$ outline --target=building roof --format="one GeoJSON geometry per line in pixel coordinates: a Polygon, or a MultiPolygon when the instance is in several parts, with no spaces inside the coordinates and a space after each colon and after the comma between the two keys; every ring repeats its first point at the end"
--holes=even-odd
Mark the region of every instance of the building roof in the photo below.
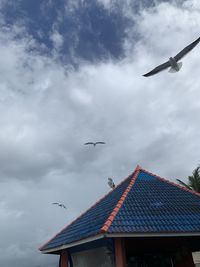
{"type": "Polygon", "coordinates": [[[77,242],[83,242],[90,238],[120,235],[129,236],[135,235],[140,236],[148,235],[175,234],[200,234],[200,194],[196,193],[167,180],[149,172],[138,166],[134,172],[116,187],[75,220],[57,234],[53,238],[39,249],[43,252],[50,252],[71,246],[77,242]]]}

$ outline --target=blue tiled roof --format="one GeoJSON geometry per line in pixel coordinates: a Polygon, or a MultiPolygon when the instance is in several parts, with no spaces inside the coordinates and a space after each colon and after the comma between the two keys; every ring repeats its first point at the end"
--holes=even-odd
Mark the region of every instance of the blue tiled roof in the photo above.
{"type": "Polygon", "coordinates": [[[174,232],[178,233],[183,232],[200,232],[200,196],[187,191],[179,187],[151,175],[146,172],[141,170],[134,184],[108,230],[109,233],[123,232],[124,233],[149,233],[174,232]]]}
{"type": "Polygon", "coordinates": [[[41,248],[39,250],[46,250],[54,248],[96,235],[103,231],[109,233],[169,233],[181,233],[200,232],[200,196],[189,191],[152,174],[138,167],[134,173],[107,195],[82,215],[69,225],[41,248]]]}

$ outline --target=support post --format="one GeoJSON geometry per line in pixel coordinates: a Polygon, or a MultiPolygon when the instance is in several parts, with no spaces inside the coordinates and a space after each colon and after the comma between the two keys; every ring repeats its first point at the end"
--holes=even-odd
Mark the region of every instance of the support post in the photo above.
{"type": "Polygon", "coordinates": [[[68,254],[67,250],[63,250],[62,252],[61,250],[60,259],[60,266],[58,267],[69,267],[68,262],[68,254]]]}
{"type": "Polygon", "coordinates": [[[126,258],[125,253],[124,240],[121,238],[115,238],[115,259],[116,267],[126,267],[126,258]]]}

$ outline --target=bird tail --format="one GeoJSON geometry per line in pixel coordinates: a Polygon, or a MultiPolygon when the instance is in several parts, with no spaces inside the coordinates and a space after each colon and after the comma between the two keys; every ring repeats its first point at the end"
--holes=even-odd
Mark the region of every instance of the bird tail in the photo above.
{"type": "Polygon", "coordinates": [[[182,62],[178,62],[180,63],[177,63],[178,67],[178,70],[174,69],[176,68],[171,67],[169,70],[170,73],[174,73],[178,72],[181,68],[182,66],[182,62]]]}

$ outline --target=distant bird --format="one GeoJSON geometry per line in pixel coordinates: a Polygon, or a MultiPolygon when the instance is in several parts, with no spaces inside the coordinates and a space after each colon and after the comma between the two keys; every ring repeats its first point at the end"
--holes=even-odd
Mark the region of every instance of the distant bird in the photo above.
{"type": "Polygon", "coordinates": [[[65,205],[60,203],[54,202],[56,203],[52,203],[53,205],[57,205],[62,208],[67,209],[65,205]]]}
{"type": "Polygon", "coordinates": [[[114,189],[115,188],[115,184],[112,178],[108,178],[108,184],[110,187],[110,188],[114,189]]]}
{"type": "Polygon", "coordinates": [[[193,42],[187,46],[182,50],[174,57],[170,57],[168,61],[158,66],[149,72],[143,75],[143,76],[147,77],[153,75],[166,69],[169,67],[172,67],[169,70],[170,73],[174,73],[179,71],[180,70],[182,66],[182,62],[177,63],[179,62],[178,61],[193,49],[200,41],[200,37],[193,42]]]}
{"type": "Polygon", "coordinates": [[[83,145],[93,145],[94,147],[98,144],[105,144],[105,142],[88,142],[83,145]]]}

